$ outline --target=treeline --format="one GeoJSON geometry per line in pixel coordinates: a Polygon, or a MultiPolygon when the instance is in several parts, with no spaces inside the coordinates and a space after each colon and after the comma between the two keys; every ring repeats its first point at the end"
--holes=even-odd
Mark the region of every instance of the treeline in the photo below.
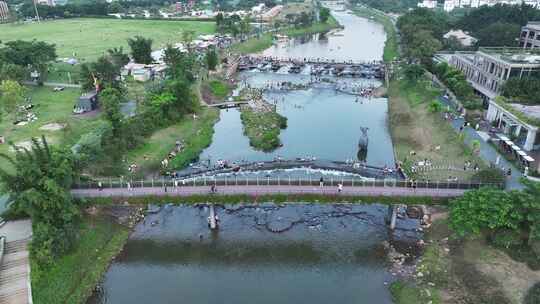
{"type": "Polygon", "coordinates": [[[470,34],[478,39],[478,46],[518,46],[516,40],[519,36],[521,27],[529,21],[536,21],[540,20],[540,11],[528,5],[513,5],[499,4],[491,7],[484,6],[478,9],[470,11],[457,21],[453,26],[464,30],[470,32],[470,34]]]}
{"type": "MultiPolygon", "coordinates": [[[[139,8],[152,8],[153,11],[157,11],[155,7],[171,5],[174,2],[161,2],[149,0],[136,0],[132,1],[116,1],[109,3],[102,1],[97,1],[77,3],[68,3],[64,5],[48,6],[39,4],[36,6],[41,18],[65,18],[85,16],[106,16],[111,13],[120,13],[129,11],[130,9],[139,8]]],[[[24,17],[33,18],[35,15],[34,5],[32,1],[25,1],[21,6],[19,10],[19,14],[24,17]]]]}
{"type": "Polygon", "coordinates": [[[451,27],[451,23],[448,18],[447,14],[422,8],[414,10],[402,16],[398,19],[397,26],[400,31],[402,39],[404,55],[411,65],[405,71],[406,77],[410,80],[417,80],[423,73],[423,67],[439,77],[441,81],[445,83],[460,100],[465,108],[472,110],[481,108],[482,104],[478,97],[475,95],[472,87],[467,81],[464,74],[460,71],[445,64],[434,65],[433,56],[436,52],[444,48],[445,44],[443,36],[451,27]]]}

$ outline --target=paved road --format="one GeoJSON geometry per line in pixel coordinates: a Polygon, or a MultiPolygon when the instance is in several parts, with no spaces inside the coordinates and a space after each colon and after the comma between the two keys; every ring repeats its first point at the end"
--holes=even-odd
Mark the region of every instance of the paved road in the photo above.
{"type": "MultiPolygon", "coordinates": [[[[337,188],[328,186],[322,188],[314,186],[217,186],[218,194],[225,195],[245,194],[250,195],[281,194],[318,194],[327,195],[364,196],[415,197],[453,197],[460,196],[466,191],[461,189],[445,189],[419,188],[415,190],[411,188],[395,187],[345,187],[341,193],[338,193],[337,188]]],[[[183,186],[178,188],[168,187],[166,193],[164,188],[160,187],[153,187],[133,188],[129,190],[126,188],[108,188],[101,191],[97,189],[75,189],[70,192],[76,197],[128,197],[147,196],[151,195],[156,196],[186,196],[210,194],[210,186],[183,186]]]]}
{"type": "MultiPolygon", "coordinates": [[[[81,85],[77,84],[60,83],[48,82],[44,82],[43,85],[49,87],[56,87],[75,88],[81,88],[81,85]]],[[[35,82],[31,81],[23,81],[23,84],[27,85],[31,85],[35,86],[39,85],[35,82]]]]}

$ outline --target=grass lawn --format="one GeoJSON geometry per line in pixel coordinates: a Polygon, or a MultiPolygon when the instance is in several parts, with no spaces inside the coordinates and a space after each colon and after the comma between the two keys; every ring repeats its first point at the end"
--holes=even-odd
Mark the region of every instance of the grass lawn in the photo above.
{"type": "Polygon", "coordinates": [[[199,153],[211,143],[213,132],[213,126],[219,118],[219,111],[211,108],[202,108],[197,115],[199,117],[195,120],[190,116],[186,116],[183,121],[169,127],[157,131],[144,141],[146,142],[136,149],[128,153],[127,158],[130,163],[134,163],[138,165],[141,173],[159,172],[161,162],[175,146],[176,140],[183,140],[185,145],[184,150],[175,157],[168,165],[173,168],[181,168],[198,157],[199,153]]]}
{"type": "MultiPolygon", "coordinates": [[[[35,106],[32,111],[39,119],[24,126],[17,126],[13,125],[13,116],[4,116],[2,121],[0,121],[0,135],[4,136],[8,142],[19,143],[29,141],[34,137],[41,137],[41,135],[45,135],[49,143],[56,144],[74,144],[80,137],[83,134],[94,128],[98,124],[102,122],[99,116],[77,116],[72,114],[74,104],[80,95],[80,89],[66,89],[61,92],[53,92],[51,87],[37,87],[29,86],[27,95],[31,98],[32,102],[35,106]],[[65,124],[65,128],[61,130],[51,131],[40,130],[40,127],[52,123],[65,124]]],[[[0,153],[10,153],[10,147],[7,143],[0,145],[0,153]]],[[[3,161],[0,166],[7,165],[3,161]]]]}
{"type": "Polygon", "coordinates": [[[200,86],[199,93],[201,98],[208,104],[213,104],[223,102],[232,90],[232,86],[223,80],[214,78],[203,82],[200,86]]]}
{"type": "Polygon", "coordinates": [[[80,76],[80,65],[73,65],[66,63],[61,62],[51,63],[49,70],[49,75],[48,73],[46,82],[66,83],[73,84],[79,82],[80,76]]]}
{"type": "Polygon", "coordinates": [[[279,137],[281,129],[287,128],[287,119],[276,112],[257,112],[252,110],[247,107],[243,107],[241,111],[241,119],[243,124],[244,134],[250,139],[250,145],[256,149],[264,151],[271,151],[278,147],[281,143],[279,137]]]}
{"type": "Polygon", "coordinates": [[[225,83],[221,81],[217,80],[213,80],[209,82],[209,86],[211,91],[213,95],[219,98],[224,98],[229,94],[230,90],[229,86],[225,83]]]}
{"type": "MultiPolygon", "coordinates": [[[[457,168],[463,168],[464,163],[468,160],[473,164],[477,163],[481,168],[485,166],[484,162],[470,151],[463,141],[443,117],[441,113],[431,113],[428,109],[428,105],[440,94],[439,90],[431,87],[428,80],[420,80],[415,84],[411,84],[404,80],[395,80],[390,83],[389,93],[389,116],[390,128],[397,160],[404,162],[406,171],[409,165],[414,161],[429,159],[434,166],[453,166],[457,168]],[[410,151],[415,151],[417,156],[410,156],[410,151]]],[[[416,178],[434,181],[446,181],[450,175],[461,180],[468,180],[474,172],[473,170],[464,171],[465,170],[434,170],[415,174],[416,178]]]]}
{"type": "Polygon", "coordinates": [[[38,39],[56,44],[58,57],[75,57],[86,61],[94,60],[112,47],[123,47],[128,53],[127,39],[138,35],[153,39],[153,48],[157,49],[163,47],[168,43],[180,42],[182,30],[193,30],[198,34],[204,34],[213,33],[215,29],[215,22],[183,21],[140,20],[101,19],[82,18],[66,19],[27,24],[6,24],[0,25],[0,41],[4,42],[17,39],[26,40],[38,39]]]}
{"type": "Polygon", "coordinates": [[[80,237],[75,247],[71,252],[57,260],[51,268],[44,270],[39,269],[32,262],[32,283],[33,301],[37,304],[66,303],[75,304],[83,304],[90,295],[106,270],[112,258],[118,254],[129,236],[129,230],[125,227],[116,224],[107,219],[96,217],[85,217],[82,223],[80,231],[80,237]]]}
{"type": "Polygon", "coordinates": [[[383,60],[386,62],[390,62],[399,57],[398,39],[395,26],[390,18],[381,12],[368,7],[359,7],[354,9],[355,14],[362,17],[371,18],[375,21],[383,25],[386,33],[387,37],[385,44],[383,55],[383,60]]]}

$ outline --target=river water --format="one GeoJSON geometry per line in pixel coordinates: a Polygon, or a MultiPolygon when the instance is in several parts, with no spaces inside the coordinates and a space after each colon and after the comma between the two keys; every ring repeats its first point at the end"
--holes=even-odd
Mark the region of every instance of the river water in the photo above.
{"type": "MultiPolygon", "coordinates": [[[[303,158],[311,156],[321,159],[343,161],[348,159],[357,160],[358,142],[361,136],[360,127],[367,127],[369,140],[366,162],[371,165],[394,167],[393,148],[387,125],[387,116],[388,106],[386,98],[360,98],[344,93],[337,92],[332,88],[316,86],[305,90],[265,93],[266,99],[275,102],[279,113],[288,118],[288,127],[281,132],[280,138],[283,146],[270,153],[261,152],[250,147],[248,138],[244,135],[239,111],[235,109],[221,110],[220,121],[216,124],[212,144],[201,155],[202,160],[254,161],[271,160],[279,156],[288,159],[303,158]]],[[[335,12],[334,15],[345,28],[337,33],[325,35],[315,35],[278,44],[264,51],[263,55],[284,58],[324,58],[334,60],[374,61],[381,60],[386,37],[383,26],[368,20],[343,12],[335,12]]],[[[293,75],[268,72],[242,72],[240,78],[242,83],[246,83],[253,87],[262,87],[269,83],[285,82],[306,83],[310,81],[310,75],[293,75]]],[[[376,80],[357,80],[361,86],[379,86],[380,82],[376,80]]]]}
{"type": "MultiPolygon", "coordinates": [[[[246,303],[308,303],[313,304],[341,303],[374,303],[381,304],[392,303],[387,284],[392,281],[392,275],[388,272],[383,241],[390,239],[384,221],[387,207],[382,205],[312,205],[295,204],[279,206],[272,204],[217,207],[220,224],[219,232],[209,232],[206,220],[209,209],[202,207],[165,205],[160,212],[148,216],[137,225],[122,253],[117,257],[107,273],[100,289],[89,299],[89,304],[106,303],[125,304],[150,303],[188,303],[192,304],[231,303],[241,304],[246,303]]],[[[400,220],[394,238],[402,240],[414,240],[419,236],[413,229],[417,223],[412,220],[400,220]]]]}
{"type": "MultiPolygon", "coordinates": [[[[233,303],[237,304],[356,303],[392,304],[388,286],[392,279],[383,242],[414,244],[420,236],[416,230],[417,220],[398,219],[398,229],[390,235],[383,221],[388,207],[381,205],[294,204],[279,206],[269,203],[255,205],[225,206],[216,208],[221,222],[219,232],[210,232],[207,226],[208,209],[204,206],[163,206],[159,212],[149,215],[136,226],[122,253],[114,260],[103,281],[87,304],[185,303],[194,304],[233,303]]],[[[387,99],[379,98],[357,102],[355,97],[322,87],[313,87],[309,89],[282,93],[267,93],[266,98],[275,101],[279,112],[288,118],[288,128],[280,134],[284,146],[269,154],[253,150],[243,133],[238,110],[222,110],[220,120],[216,127],[212,145],[203,152],[202,158],[237,160],[266,160],[278,155],[288,158],[311,156],[332,160],[355,159],[361,127],[369,127],[369,142],[367,162],[376,165],[393,164],[392,144],[386,127],[387,99]]],[[[292,41],[287,47],[277,46],[266,51],[265,55],[323,57],[334,59],[381,60],[385,36],[382,26],[345,13],[334,13],[345,29],[341,35],[292,41]]],[[[243,80],[255,86],[284,79],[299,82],[306,81],[307,75],[276,75],[275,73],[243,73],[243,80]]]]}

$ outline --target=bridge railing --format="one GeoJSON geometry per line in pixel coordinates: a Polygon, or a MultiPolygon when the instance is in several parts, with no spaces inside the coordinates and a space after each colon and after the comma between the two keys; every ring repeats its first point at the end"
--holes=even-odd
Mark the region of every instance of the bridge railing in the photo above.
{"type": "MultiPolygon", "coordinates": [[[[74,184],[73,189],[87,189],[108,188],[112,189],[117,188],[140,188],[149,187],[153,188],[160,187],[209,187],[213,185],[218,186],[311,186],[316,187],[320,186],[320,180],[316,178],[268,177],[252,177],[254,178],[225,176],[216,178],[208,177],[202,177],[184,180],[175,180],[167,178],[145,180],[112,178],[87,181],[81,181],[74,184]]],[[[389,187],[412,188],[447,189],[477,189],[483,187],[491,187],[503,189],[505,184],[499,183],[482,183],[463,181],[414,181],[390,179],[368,179],[345,177],[347,178],[337,178],[324,178],[323,186],[336,187],[340,184],[344,187],[389,187]]]]}

